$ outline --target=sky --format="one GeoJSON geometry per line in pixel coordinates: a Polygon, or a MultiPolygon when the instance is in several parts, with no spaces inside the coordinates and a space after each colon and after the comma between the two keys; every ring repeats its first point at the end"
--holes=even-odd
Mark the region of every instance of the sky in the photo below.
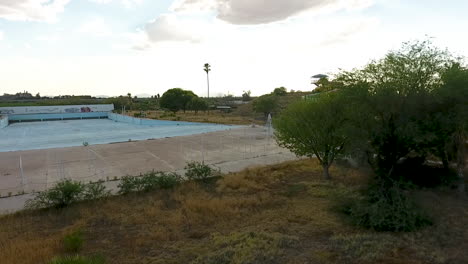
{"type": "Polygon", "coordinates": [[[435,45],[449,50],[459,56],[468,56],[468,1],[463,0],[214,0],[0,0],[0,94],[26,91],[43,95],[74,95],[113,96],[130,94],[140,96],[162,94],[168,89],[178,87],[193,91],[200,96],[207,96],[207,79],[202,65],[209,63],[212,67],[210,74],[210,96],[237,95],[250,90],[254,96],[271,92],[276,87],[305,91],[312,91],[311,76],[319,73],[332,74],[340,70],[361,67],[371,60],[380,58],[390,50],[399,48],[403,42],[431,38],[435,45]]]}

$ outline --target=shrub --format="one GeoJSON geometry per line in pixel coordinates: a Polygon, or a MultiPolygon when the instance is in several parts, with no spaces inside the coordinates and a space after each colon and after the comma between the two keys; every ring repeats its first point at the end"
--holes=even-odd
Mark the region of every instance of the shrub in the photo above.
{"type": "Polygon", "coordinates": [[[427,217],[405,194],[400,185],[394,182],[380,182],[370,186],[365,195],[351,202],[345,212],[351,216],[351,220],[357,225],[379,231],[410,232],[431,224],[431,222],[427,217]]]}
{"type": "Polygon", "coordinates": [[[111,193],[109,189],[108,191],[102,182],[98,182],[96,183],[92,183],[85,185],[84,191],[83,194],[83,199],[86,200],[95,200],[104,198],[110,196],[111,193]]]}
{"type": "Polygon", "coordinates": [[[215,235],[211,238],[214,243],[214,250],[210,253],[204,256],[200,256],[191,263],[194,264],[244,264],[248,263],[265,264],[284,263],[280,258],[282,255],[285,248],[290,248],[297,242],[297,238],[276,233],[256,232],[238,232],[225,236],[219,235],[215,235]]]}
{"type": "Polygon", "coordinates": [[[159,188],[164,189],[171,189],[180,184],[181,180],[181,176],[175,173],[161,173],[163,172],[159,173],[159,177],[157,179],[157,183],[159,188]]]}
{"type": "Polygon", "coordinates": [[[138,178],[131,176],[126,176],[122,177],[119,184],[118,185],[119,190],[119,194],[126,194],[128,193],[137,191],[139,186],[140,186],[140,182],[138,178]]]}
{"type": "Polygon", "coordinates": [[[82,248],[83,244],[83,237],[81,231],[78,230],[69,234],[64,237],[63,242],[64,247],[67,252],[76,253],[82,248]]]}
{"type": "Polygon", "coordinates": [[[168,189],[173,188],[181,182],[181,178],[178,174],[174,173],[156,172],[153,171],[145,174],[139,177],[126,176],[122,178],[118,186],[120,194],[125,194],[133,192],[145,191],[149,191],[157,189],[168,189]]]}
{"type": "Polygon", "coordinates": [[[64,257],[58,257],[53,259],[49,264],[103,264],[105,263],[104,258],[103,258],[99,256],[90,257],[74,256],[66,256],[64,257]]]}
{"type": "Polygon", "coordinates": [[[26,207],[29,208],[50,208],[48,207],[62,208],[67,206],[82,199],[82,195],[85,188],[84,184],[74,181],[66,179],[57,183],[54,187],[50,189],[40,193],[33,199],[26,202],[26,207]]]}
{"type": "Polygon", "coordinates": [[[185,175],[189,180],[193,180],[202,182],[207,183],[210,177],[218,176],[216,175],[220,173],[218,172],[210,167],[210,166],[203,164],[205,163],[195,162],[196,161],[187,163],[186,168],[185,166],[186,171],[185,175]]]}
{"type": "Polygon", "coordinates": [[[55,186],[48,190],[41,192],[34,198],[26,201],[26,208],[32,209],[47,208],[53,207],[56,208],[62,208],[79,201],[90,200],[102,198],[110,195],[110,191],[106,191],[105,186],[101,183],[84,184],[80,182],[66,179],[57,183],[55,186]]]}

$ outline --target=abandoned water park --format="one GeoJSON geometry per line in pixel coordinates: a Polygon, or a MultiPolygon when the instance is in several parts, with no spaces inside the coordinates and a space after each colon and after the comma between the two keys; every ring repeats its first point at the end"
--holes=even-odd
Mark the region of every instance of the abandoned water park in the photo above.
{"type": "Polygon", "coordinates": [[[304,0],[290,1],[236,0],[104,1],[100,0],[0,1],[0,213],[0,264],[421,264],[468,264],[468,50],[466,1],[346,1],[304,0]]]}

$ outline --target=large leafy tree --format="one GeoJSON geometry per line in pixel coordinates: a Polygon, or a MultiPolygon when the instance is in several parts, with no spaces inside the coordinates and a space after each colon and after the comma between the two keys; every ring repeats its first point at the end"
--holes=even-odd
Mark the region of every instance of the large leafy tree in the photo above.
{"type": "Polygon", "coordinates": [[[329,172],[329,168],[337,157],[343,153],[347,139],[345,127],[346,121],[345,109],[340,97],[334,94],[325,94],[317,96],[310,100],[297,102],[290,106],[282,112],[279,118],[274,119],[274,125],[276,137],[279,144],[287,148],[299,156],[316,157],[322,166],[324,178],[331,179],[329,172]]]}
{"type": "Polygon", "coordinates": [[[192,99],[192,98],[197,97],[192,91],[184,90],[180,88],[174,88],[169,90],[164,93],[160,100],[160,106],[169,110],[175,112],[182,110],[185,112],[188,107],[189,103],[192,99]]]}
{"type": "Polygon", "coordinates": [[[353,143],[366,153],[370,163],[380,177],[392,178],[397,162],[411,153],[424,156],[426,150],[426,146],[431,144],[430,130],[424,122],[428,109],[434,106],[434,98],[433,93],[443,85],[444,81],[442,77],[455,61],[447,51],[433,47],[429,41],[418,42],[405,43],[401,49],[389,52],[383,59],[372,62],[362,69],[349,72],[342,72],[337,79],[344,84],[345,88],[342,93],[348,98],[349,114],[353,114],[352,119],[355,130],[353,134],[353,143]]]}

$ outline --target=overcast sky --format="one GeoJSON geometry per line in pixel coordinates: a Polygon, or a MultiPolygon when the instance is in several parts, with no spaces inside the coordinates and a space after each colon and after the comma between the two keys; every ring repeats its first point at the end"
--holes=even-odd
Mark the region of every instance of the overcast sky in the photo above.
{"type": "Polygon", "coordinates": [[[212,64],[210,95],[239,94],[251,89],[253,96],[271,92],[275,87],[284,86],[289,89],[311,91],[310,76],[320,73],[334,73],[340,68],[348,69],[365,65],[370,59],[382,57],[388,50],[397,48],[405,41],[433,37],[436,44],[462,56],[468,56],[468,1],[463,0],[215,0],[0,0],[0,93],[14,93],[25,90],[43,95],[85,94],[96,95],[146,94],[154,95],[175,87],[192,90],[200,96],[206,96],[206,75],[202,68],[205,63],[212,64]]]}

